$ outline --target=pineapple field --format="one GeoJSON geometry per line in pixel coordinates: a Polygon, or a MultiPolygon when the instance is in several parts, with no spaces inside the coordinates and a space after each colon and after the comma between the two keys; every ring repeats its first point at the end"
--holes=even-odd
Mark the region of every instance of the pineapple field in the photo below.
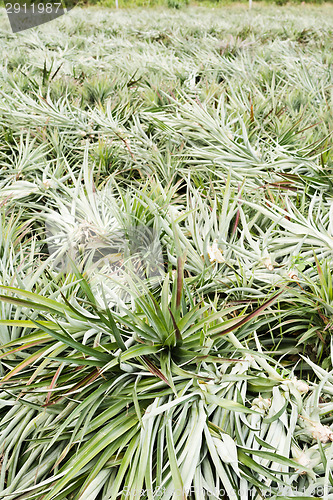
{"type": "Polygon", "coordinates": [[[79,8],[47,24],[13,35],[3,8],[1,14],[0,139],[0,499],[13,500],[244,500],[333,499],[333,157],[332,153],[333,99],[333,5],[268,6],[264,4],[206,7],[182,6],[176,2],[172,8],[131,9],[79,8]]]}

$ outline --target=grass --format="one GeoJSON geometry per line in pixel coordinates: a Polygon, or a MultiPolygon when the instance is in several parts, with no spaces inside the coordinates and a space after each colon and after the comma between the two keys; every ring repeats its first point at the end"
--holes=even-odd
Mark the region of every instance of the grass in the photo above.
{"type": "Polygon", "coordinates": [[[255,5],[251,13],[242,5],[220,9],[190,8],[178,11],[159,9],[118,10],[77,8],[52,23],[13,36],[3,10],[1,14],[0,131],[0,448],[1,452],[0,499],[84,500],[151,499],[223,499],[332,498],[333,384],[332,326],[333,296],[332,154],[331,141],[333,7],[329,5],[279,8],[255,5]]]}

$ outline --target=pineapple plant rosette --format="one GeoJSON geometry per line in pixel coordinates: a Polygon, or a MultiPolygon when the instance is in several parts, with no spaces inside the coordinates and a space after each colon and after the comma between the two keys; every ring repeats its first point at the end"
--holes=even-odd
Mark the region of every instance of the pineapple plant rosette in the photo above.
{"type": "Polygon", "coordinates": [[[72,286],[78,294],[56,300],[15,288],[3,287],[2,303],[13,303],[29,317],[32,311],[39,311],[35,319],[16,320],[15,324],[24,329],[24,335],[2,347],[2,361],[6,371],[1,381],[1,408],[8,424],[1,432],[4,461],[8,475],[2,475],[2,498],[116,498],[156,498],[220,498],[223,491],[230,498],[260,498],[263,492],[274,497],[286,488],[296,497],[301,490],[307,497],[315,495],[319,486],[328,487],[327,471],[330,463],[333,432],[326,416],[332,408],[330,374],[318,369],[323,382],[317,383],[302,381],[263,351],[256,333],[259,320],[277,299],[275,295],[249,314],[238,313],[239,306],[216,308],[214,303],[196,299],[183,275],[183,262],[179,257],[176,275],[167,275],[159,296],[148,291],[143,295],[134,294],[135,308],[115,312],[97,303],[88,283],[76,268],[72,286]],[[239,342],[237,332],[250,328],[257,347],[249,350],[246,342],[239,342]]]}

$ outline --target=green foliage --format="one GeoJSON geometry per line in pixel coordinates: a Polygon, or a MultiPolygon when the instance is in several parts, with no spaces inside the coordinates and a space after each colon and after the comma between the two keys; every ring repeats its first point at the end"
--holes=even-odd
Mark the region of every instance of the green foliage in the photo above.
{"type": "Polygon", "coordinates": [[[332,7],[326,6],[269,7],[255,4],[251,12],[243,5],[210,10],[175,3],[168,9],[107,10],[77,8],[57,21],[17,35],[10,34],[1,13],[3,58],[0,77],[0,499],[113,500],[120,498],[158,498],[178,500],[186,489],[188,500],[216,499],[313,498],[332,496],[333,387],[332,366],[333,261],[331,112],[332,104],[332,7]],[[133,257],[117,240],[133,240],[134,229],[144,228],[157,237],[152,260],[133,257]],[[161,256],[160,276],[150,276],[161,256]]]}
{"type": "Polygon", "coordinates": [[[168,2],[167,4],[169,8],[179,9],[187,5],[188,5],[189,2],[186,0],[168,0],[168,2]]]}

